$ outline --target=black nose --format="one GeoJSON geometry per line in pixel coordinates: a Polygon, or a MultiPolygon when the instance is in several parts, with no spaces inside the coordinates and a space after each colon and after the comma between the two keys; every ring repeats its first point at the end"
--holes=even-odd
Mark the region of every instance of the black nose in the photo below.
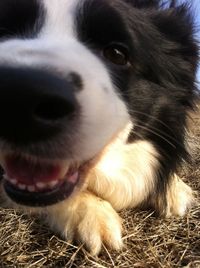
{"type": "Polygon", "coordinates": [[[7,141],[19,144],[23,144],[46,140],[59,134],[71,119],[72,121],[77,111],[77,103],[74,94],[73,84],[69,82],[65,79],[45,71],[27,68],[28,69],[22,68],[0,67],[0,137],[7,141]]]}

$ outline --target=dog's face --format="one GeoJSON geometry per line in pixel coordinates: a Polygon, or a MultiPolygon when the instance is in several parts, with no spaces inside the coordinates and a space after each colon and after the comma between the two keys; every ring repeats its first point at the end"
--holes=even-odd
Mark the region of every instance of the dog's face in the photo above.
{"type": "Polygon", "coordinates": [[[53,204],[70,196],[76,187],[84,182],[84,175],[91,161],[98,157],[102,151],[121,131],[129,126],[129,132],[126,138],[131,142],[136,136],[145,140],[144,129],[138,128],[140,122],[147,120],[146,114],[156,116],[154,112],[165,106],[167,115],[173,104],[180,110],[189,104],[188,97],[192,95],[189,84],[193,79],[197,52],[192,40],[190,31],[186,32],[181,28],[189,22],[183,11],[168,10],[167,12],[151,9],[151,4],[142,4],[143,1],[103,0],[16,0],[1,0],[0,5],[0,120],[1,124],[0,135],[1,155],[0,160],[5,172],[4,186],[7,194],[15,201],[26,205],[39,206],[53,204]]]}

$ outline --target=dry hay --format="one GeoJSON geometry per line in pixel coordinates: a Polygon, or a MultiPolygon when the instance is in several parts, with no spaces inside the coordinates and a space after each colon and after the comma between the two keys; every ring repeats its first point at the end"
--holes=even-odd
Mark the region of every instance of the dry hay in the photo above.
{"type": "Polygon", "coordinates": [[[197,114],[193,114],[190,124],[189,143],[192,153],[192,161],[189,165],[185,164],[181,170],[180,175],[197,191],[198,199],[197,205],[183,218],[159,219],[155,218],[150,212],[132,211],[131,210],[122,212],[121,215],[124,219],[124,226],[125,230],[123,239],[125,243],[125,247],[122,252],[114,252],[104,248],[99,258],[94,258],[84,249],[83,245],[79,246],[74,246],[63,241],[49,230],[47,226],[38,218],[33,218],[27,215],[23,215],[11,209],[0,209],[0,267],[46,267],[50,268],[59,267],[132,267],[142,268],[149,267],[155,268],[160,267],[186,267],[195,268],[200,267],[200,110],[197,114]]]}

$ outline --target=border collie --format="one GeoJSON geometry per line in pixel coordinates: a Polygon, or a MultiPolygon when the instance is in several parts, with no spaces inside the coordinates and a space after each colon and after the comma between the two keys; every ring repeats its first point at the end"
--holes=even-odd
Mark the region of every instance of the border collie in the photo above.
{"type": "Polygon", "coordinates": [[[198,49],[194,37],[194,27],[191,13],[186,5],[177,6],[173,0],[169,7],[156,0],[0,0],[0,9],[0,163],[4,171],[1,193],[5,198],[8,205],[45,214],[51,227],[68,240],[77,239],[86,245],[92,254],[99,254],[103,242],[118,251],[122,246],[122,221],[116,212],[125,208],[150,207],[158,214],[166,216],[174,215],[183,216],[194,200],[192,190],[176,174],[177,167],[187,155],[185,148],[185,132],[187,111],[193,106],[195,87],[195,75],[198,57],[198,49]]]}

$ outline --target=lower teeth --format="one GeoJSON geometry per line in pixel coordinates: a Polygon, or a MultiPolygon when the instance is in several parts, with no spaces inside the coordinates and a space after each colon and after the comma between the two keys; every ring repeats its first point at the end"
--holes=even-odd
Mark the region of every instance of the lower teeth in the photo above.
{"type": "Polygon", "coordinates": [[[35,186],[28,186],[27,189],[29,192],[35,192],[36,190],[35,186]]]}
{"type": "Polygon", "coordinates": [[[26,185],[19,182],[18,183],[16,179],[10,179],[5,176],[4,175],[4,179],[5,179],[11,184],[20,190],[24,191],[25,190],[29,191],[30,192],[35,192],[43,190],[49,190],[55,188],[59,183],[59,181],[57,180],[52,181],[47,183],[39,182],[35,184],[37,185],[26,185]]]}
{"type": "Polygon", "coordinates": [[[31,192],[39,192],[51,190],[55,188],[61,183],[66,179],[69,182],[75,185],[78,180],[79,174],[78,170],[70,175],[65,175],[68,176],[64,179],[55,180],[47,182],[44,182],[40,181],[34,184],[25,184],[21,182],[16,179],[10,178],[5,174],[4,177],[5,181],[6,180],[17,189],[18,188],[19,190],[31,192]]]}
{"type": "Polygon", "coordinates": [[[26,189],[26,185],[22,184],[17,184],[17,187],[21,190],[25,190],[26,189]]]}

